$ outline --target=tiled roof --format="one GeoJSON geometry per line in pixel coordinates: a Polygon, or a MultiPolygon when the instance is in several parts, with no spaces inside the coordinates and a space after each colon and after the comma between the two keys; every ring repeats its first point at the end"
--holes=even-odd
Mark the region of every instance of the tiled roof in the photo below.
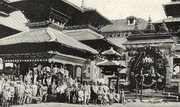
{"type": "Polygon", "coordinates": [[[100,62],[96,64],[96,65],[100,67],[101,66],[118,66],[124,68],[126,67],[124,64],[125,61],[121,62],[123,61],[112,61],[107,60],[100,62]]]}
{"type": "Polygon", "coordinates": [[[180,1],[175,1],[177,2],[170,2],[162,5],[169,5],[180,4],[180,1]]]}
{"type": "Polygon", "coordinates": [[[119,65],[121,64],[116,61],[112,61],[106,60],[101,62],[100,62],[95,65],[100,66],[121,66],[119,65]]]}
{"type": "Polygon", "coordinates": [[[180,17],[171,17],[161,20],[153,22],[155,23],[162,23],[163,21],[167,23],[170,22],[180,22],[180,17]]]}
{"type": "MultiPolygon", "coordinates": [[[[104,32],[119,32],[126,31],[130,31],[134,30],[135,25],[128,25],[127,23],[127,19],[122,19],[118,20],[112,20],[113,24],[106,25],[105,27],[101,28],[101,31],[104,32]]],[[[147,27],[148,23],[146,20],[139,18],[137,18],[138,29],[139,28],[141,30],[143,30],[147,27]]]]}
{"type": "Polygon", "coordinates": [[[25,25],[27,22],[27,20],[24,16],[20,11],[15,11],[11,13],[10,14],[8,17],[0,17],[0,24],[16,30],[21,31],[27,31],[30,29],[25,25]]]}
{"type": "Polygon", "coordinates": [[[165,39],[161,38],[163,39],[146,39],[142,40],[128,41],[123,44],[129,45],[127,44],[144,44],[151,43],[149,44],[154,43],[173,43],[174,42],[173,39],[165,39]]]}
{"type": "Polygon", "coordinates": [[[87,7],[89,8],[85,7],[83,8],[84,12],[93,12],[100,16],[101,17],[105,20],[110,24],[114,23],[113,22],[99,12],[97,9],[91,8],[87,7]]]}
{"type": "Polygon", "coordinates": [[[113,55],[122,56],[112,48],[110,48],[110,49],[105,51],[100,54],[104,55],[113,55]]]}
{"type": "Polygon", "coordinates": [[[107,38],[108,41],[113,44],[123,49],[125,49],[125,46],[123,44],[128,40],[125,38],[116,37],[114,38],[111,37],[107,38]]]}
{"type": "Polygon", "coordinates": [[[64,30],[63,33],[79,41],[94,40],[100,39],[104,39],[104,36],[101,35],[89,29],[79,29],[75,30],[64,30]]]}
{"type": "Polygon", "coordinates": [[[26,32],[22,32],[11,36],[0,39],[0,46],[7,45],[17,44],[24,43],[35,43],[52,42],[57,42],[66,46],[80,50],[82,50],[90,52],[94,54],[97,54],[98,52],[90,47],[81,43],[74,39],[68,36],[57,30],[53,29],[49,27],[48,28],[34,29],[26,32]]]}

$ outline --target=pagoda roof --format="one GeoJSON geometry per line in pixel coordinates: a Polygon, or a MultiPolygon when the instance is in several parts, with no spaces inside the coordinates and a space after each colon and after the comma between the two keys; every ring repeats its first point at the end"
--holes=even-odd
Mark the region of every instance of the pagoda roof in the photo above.
{"type": "Polygon", "coordinates": [[[27,31],[30,29],[24,24],[27,23],[27,19],[25,17],[20,11],[15,11],[11,13],[10,13],[8,17],[4,17],[0,16],[0,25],[3,25],[8,27],[12,29],[14,29],[20,31],[27,31]]]}
{"type": "Polygon", "coordinates": [[[107,55],[115,55],[120,56],[122,55],[117,52],[112,48],[110,48],[110,49],[103,52],[101,54],[106,56],[107,55]]]}
{"type": "MultiPolygon", "coordinates": [[[[67,0],[60,0],[66,3],[79,10],[83,12],[83,9],[72,3],[67,0]]],[[[24,1],[26,0],[4,0],[7,1],[9,3],[14,3],[24,1]]]]}
{"type": "Polygon", "coordinates": [[[93,11],[93,14],[97,15],[103,19],[105,19],[101,21],[106,21],[107,24],[112,24],[113,22],[99,12],[97,9],[91,8],[87,7],[89,8],[85,7],[83,9],[85,14],[86,13],[92,14],[93,11]]]}
{"type": "MultiPolygon", "coordinates": [[[[111,21],[109,20],[97,11],[98,10],[90,9],[89,10],[79,7],[76,5],[67,0],[46,0],[46,2],[43,1],[45,0],[9,0],[11,5],[21,10],[30,21],[33,22],[49,20],[49,17],[52,9],[56,10],[57,13],[58,11],[58,15],[60,14],[63,15],[70,17],[69,21],[66,24],[66,26],[79,25],[83,24],[87,24],[92,21],[92,25],[97,27],[100,25],[106,25],[111,23],[111,21]],[[33,8],[30,7],[34,6],[33,7],[33,8]]],[[[57,14],[54,16],[61,19],[62,17],[62,16],[57,16],[57,14]]]]}
{"type": "Polygon", "coordinates": [[[166,16],[178,16],[179,18],[180,14],[179,10],[180,8],[180,1],[173,1],[175,2],[171,2],[163,5],[165,13],[166,13],[166,16]]]}
{"type": "MultiPolygon", "coordinates": [[[[110,24],[103,27],[101,29],[102,32],[118,32],[129,31],[133,31],[135,26],[136,25],[128,25],[127,20],[128,19],[121,19],[119,20],[112,20],[113,24],[110,24]]],[[[141,30],[143,30],[147,27],[148,23],[147,21],[141,18],[137,18],[138,29],[139,28],[141,30]]]]}
{"type": "Polygon", "coordinates": [[[163,21],[166,23],[176,22],[180,22],[180,17],[168,17],[168,18],[161,20],[153,22],[156,23],[163,23],[163,21]]]}
{"type": "Polygon", "coordinates": [[[0,46],[10,45],[26,43],[38,43],[51,42],[55,42],[61,44],[65,46],[79,50],[81,50],[89,52],[93,54],[98,54],[98,52],[90,47],[81,43],[74,39],[66,35],[61,32],[50,27],[45,28],[33,29],[29,31],[23,32],[10,36],[0,39],[0,46]]]}
{"type": "Polygon", "coordinates": [[[89,29],[78,29],[76,30],[64,30],[63,33],[79,41],[80,41],[95,40],[104,39],[104,36],[101,35],[89,29]]]}
{"type": "Polygon", "coordinates": [[[171,5],[176,4],[180,4],[180,1],[173,1],[175,2],[170,2],[162,5],[171,5]]]}
{"type": "Polygon", "coordinates": [[[116,61],[112,61],[106,60],[101,62],[100,62],[96,64],[96,65],[100,67],[103,66],[119,66],[120,68],[120,63],[116,61]]]}
{"type": "Polygon", "coordinates": [[[116,37],[112,38],[114,37],[108,37],[110,38],[106,38],[109,42],[113,44],[122,49],[125,49],[125,46],[123,44],[128,40],[125,38],[116,37]]]}

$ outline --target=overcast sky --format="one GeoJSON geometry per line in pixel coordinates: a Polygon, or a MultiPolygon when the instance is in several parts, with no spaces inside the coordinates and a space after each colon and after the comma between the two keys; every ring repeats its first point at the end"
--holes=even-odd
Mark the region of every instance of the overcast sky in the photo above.
{"type": "MultiPolygon", "coordinates": [[[[145,19],[148,19],[149,15],[150,15],[153,21],[161,20],[162,19],[166,18],[163,8],[162,4],[164,4],[169,2],[172,0],[84,0],[85,4],[85,8],[86,7],[96,8],[98,11],[109,19],[120,19],[125,18],[132,15],[138,17],[145,19]]],[[[79,6],[81,6],[81,4],[82,0],[67,0],[79,6]]]]}

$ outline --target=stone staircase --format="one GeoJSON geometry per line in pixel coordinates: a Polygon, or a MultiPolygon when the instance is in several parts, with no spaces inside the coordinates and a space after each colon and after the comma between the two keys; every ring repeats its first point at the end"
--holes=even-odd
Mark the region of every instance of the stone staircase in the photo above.
{"type": "MultiPolygon", "coordinates": [[[[165,102],[175,102],[180,101],[178,99],[178,95],[176,93],[172,93],[171,91],[171,93],[163,91],[157,91],[150,89],[144,89],[142,93],[143,97],[143,100],[154,99],[161,99],[165,102]]],[[[136,93],[135,92],[125,91],[125,96],[127,100],[140,99],[141,95],[140,93],[137,93],[137,99],[136,97],[136,93]]]]}

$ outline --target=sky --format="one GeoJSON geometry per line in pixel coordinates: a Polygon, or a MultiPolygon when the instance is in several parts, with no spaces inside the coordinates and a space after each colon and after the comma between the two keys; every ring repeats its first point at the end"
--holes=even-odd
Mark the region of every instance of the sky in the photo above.
{"type": "MultiPolygon", "coordinates": [[[[106,17],[111,20],[119,19],[123,19],[129,16],[134,16],[138,18],[142,18],[148,20],[149,16],[151,16],[151,19],[154,21],[162,20],[162,19],[166,18],[166,16],[162,5],[167,3],[171,1],[172,0],[84,0],[84,5],[85,7],[89,7],[97,9],[100,13],[106,17]]],[[[81,6],[82,0],[67,0],[73,3],[78,6],[81,6]]]]}

